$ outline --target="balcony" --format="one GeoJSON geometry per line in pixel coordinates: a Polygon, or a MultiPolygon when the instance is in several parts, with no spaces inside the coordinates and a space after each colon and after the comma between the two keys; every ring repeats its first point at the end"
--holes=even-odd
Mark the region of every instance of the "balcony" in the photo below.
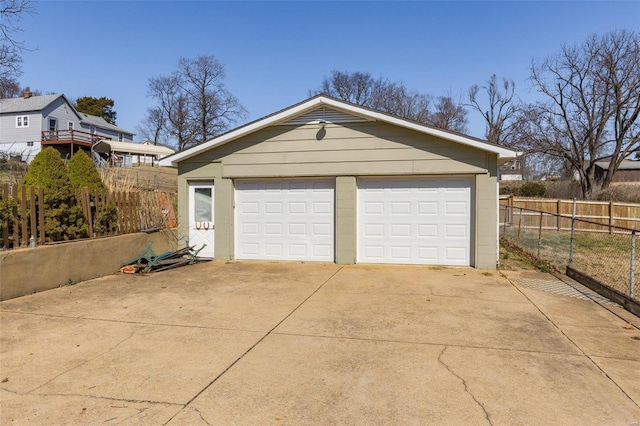
{"type": "Polygon", "coordinates": [[[85,147],[89,148],[99,141],[105,139],[110,141],[111,138],[77,130],[52,130],[48,131],[42,131],[41,142],[42,146],[57,145],[70,145],[73,152],[73,146],[80,147],[85,147]]]}

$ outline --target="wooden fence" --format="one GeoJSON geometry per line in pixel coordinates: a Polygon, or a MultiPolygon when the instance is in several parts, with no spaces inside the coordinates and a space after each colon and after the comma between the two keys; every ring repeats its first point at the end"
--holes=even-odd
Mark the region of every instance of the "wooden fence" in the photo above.
{"type": "MultiPolygon", "coordinates": [[[[575,218],[582,220],[576,230],[591,232],[604,232],[613,233],[623,229],[640,231],[640,204],[615,202],[585,201],[576,201],[576,211],[575,218]]],[[[542,229],[570,230],[570,220],[572,216],[574,200],[562,199],[541,199],[510,196],[500,196],[500,206],[515,207],[519,211],[525,227],[532,226],[537,228],[541,225],[536,221],[540,220],[540,212],[548,213],[555,216],[545,216],[542,229]]],[[[508,219],[501,217],[501,221],[508,219]]]]}
{"type": "MultiPolygon", "coordinates": [[[[165,226],[166,210],[166,201],[169,196],[165,193],[159,194],[153,190],[148,193],[132,192],[101,192],[90,194],[87,188],[76,191],[76,201],[81,208],[87,223],[87,234],[89,238],[132,233],[145,229],[158,228],[165,226]],[[97,226],[101,216],[114,206],[117,212],[117,218],[114,222],[97,226]]],[[[53,240],[46,234],[45,219],[44,189],[20,185],[11,185],[4,183],[1,188],[0,203],[4,202],[4,209],[6,216],[0,214],[0,248],[4,249],[24,247],[36,244],[42,245],[53,240]]],[[[0,205],[1,214],[3,205],[0,205]]]]}

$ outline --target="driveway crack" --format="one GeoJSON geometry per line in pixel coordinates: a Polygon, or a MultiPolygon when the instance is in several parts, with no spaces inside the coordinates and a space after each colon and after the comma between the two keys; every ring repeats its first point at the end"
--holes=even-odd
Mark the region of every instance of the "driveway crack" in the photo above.
{"type": "Polygon", "coordinates": [[[208,384],[198,392],[185,404],[183,408],[166,422],[164,423],[165,425],[172,421],[178,414],[191,405],[194,400],[213,385],[215,383],[232,368],[257,346],[269,336],[285,321],[291,316],[304,304],[319,291],[334,277],[344,268],[342,266],[323,282],[275,325],[268,331],[248,349],[228,366],[208,384]]]}
{"type": "Polygon", "coordinates": [[[446,368],[448,372],[449,372],[459,380],[462,382],[465,391],[475,402],[482,410],[489,425],[493,425],[488,412],[484,406],[475,396],[470,390],[466,382],[463,378],[453,371],[451,367],[442,360],[442,356],[443,356],[448,347],[445,346],[439,355],[437,359],[440,364],[446,368]]]}
{"type": "Polygon", "coordinates": [[[194,407],[192,407],[199,415],[200,417],[207,425],[212,426],[204,417],[202,413],[198,408],[194,407]]]}

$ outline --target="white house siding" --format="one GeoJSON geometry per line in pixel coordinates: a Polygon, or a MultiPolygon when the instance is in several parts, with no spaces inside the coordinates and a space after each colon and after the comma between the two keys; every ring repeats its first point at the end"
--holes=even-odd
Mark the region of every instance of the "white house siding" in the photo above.
{"type": "Polygon", "coordinates": [[[80,130],[80,120],[68,103],[67,104],[61,96],[45,108],[42,111],[41,130],[44,131],[49,130],[49,119],[53,118],[57,119],[57,130],[68,130],[68,122],[74,122],[74,130],[80,130]]]}
{"type": "Polygon", "coordinates": [[[40,145],[41,135],[40,131],[41,115],[38,111],[29,113],[13,113],[4,115],[0,117],[0,152],[7,153],[11,155],[21,155],[23,160],[30,161],[36,153],[40,151],[40,145]],[[16,127],[16,116],[28,116],[29,126],[20,128],[16,127]],[[33,142],[33,146],[29,146],[29,142],[33,142]]]}

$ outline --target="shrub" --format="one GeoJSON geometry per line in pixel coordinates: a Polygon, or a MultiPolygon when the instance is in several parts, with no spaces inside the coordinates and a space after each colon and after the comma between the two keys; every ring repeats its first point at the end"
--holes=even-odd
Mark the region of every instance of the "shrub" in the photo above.
{"type": "Polygon", "coordinates": [[[75,189],[80,189],[86,186],[92,194],[98,191],[104,191],[106,188],[96,168],[94,163],[86,154],[83,150],[79,150],[72,156],[67,165],[67,169],[70,181],[75,189]]]}
{"type": "Polygon", "coordinates": [[[640,185],[628,184],[616,184],[608,187],[609,188],[597,190],[594,194],[594,199],[600,201],[612,201],[636,203],[640,203],[640,185]]]}
{"type": "Polygon", "coordinates": [[[70,180],[75,189],[88,188],[91,201],[95,202],[92,209],[92,216],[93,232],[99,234],[111,231],[117,225],[117,209],[114,203],[110,203],[97,207],[95,203],[96,192],[105,192],[107,189],[93,161],[81,150],[75,153],[67,164],[67,168],[70,180]]]}
{"type": "Polygon", "coordinates": [[[53,147],[47,147],[35,156],[31,163],[22,183],[29,186],[44,188],[45,226],[45,232],[47,236],[54,240],[79,238],[85,236],[87,232],[87,224],[81,208],[76,201],[66,168],[58,152],[53,147]]]}
{"type": "Polygon", "coordinates": [[[528,197],[546,197],[546,187],[542,184],[538,182],[533,182],[527,181],[522,184],[519,189],[519,196],[528,197]]]}
{"type": "Polygon", "coordinates": [[[13,218],[13,210],[19,208],[16,202],[12,197],[7,199],[0,199],[0,234],[2,234],[5,228],[10,234],[14,225],[12,218],[13,218]]]}
{"type": "Polygon", "coordinates": [[[547,192],[546,187],[542,182],[520,181],[504,181],[500,183],[500,195],[506,195],[513,194],[514,196],[527,197],[547,197],[547,192]]]}

